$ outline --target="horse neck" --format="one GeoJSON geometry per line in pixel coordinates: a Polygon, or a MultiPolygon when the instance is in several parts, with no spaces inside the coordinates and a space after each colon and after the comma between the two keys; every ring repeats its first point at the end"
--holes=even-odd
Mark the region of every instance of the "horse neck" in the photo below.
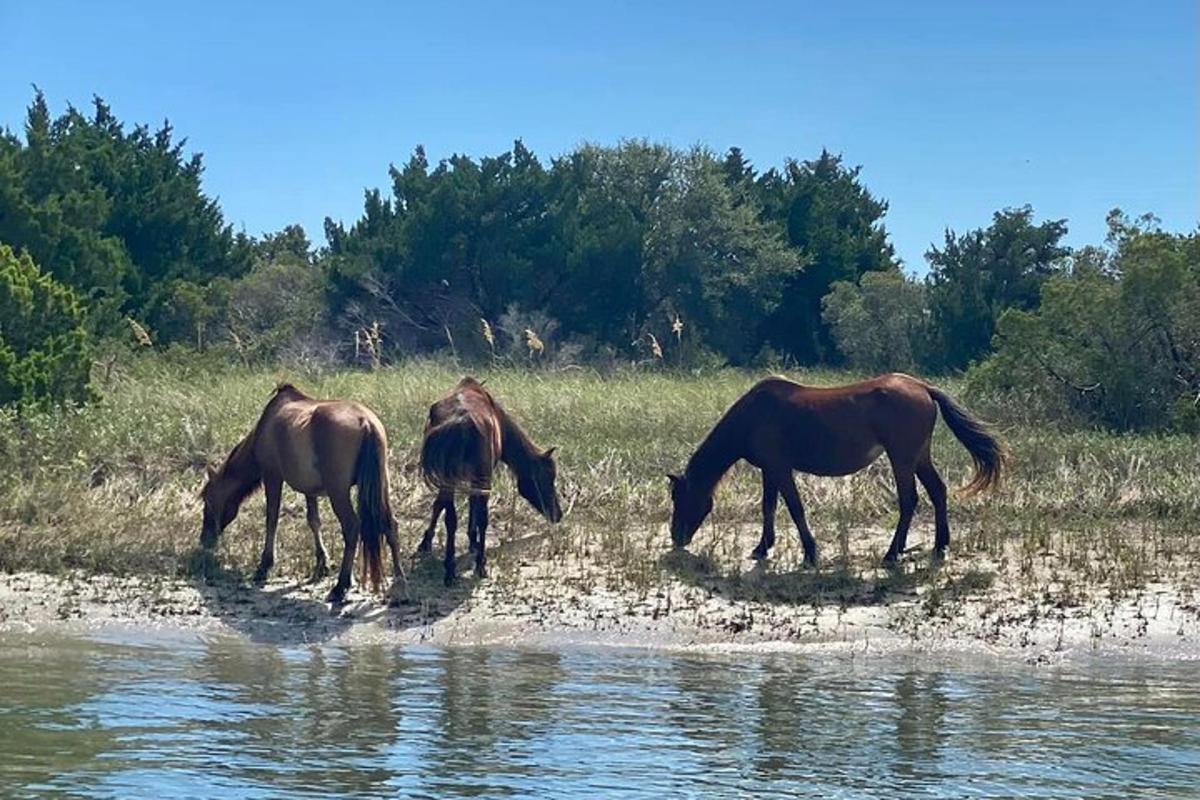
{"type": "Polygon", "coordinates": [[[711,494],[716,486],[736,461],[742,457],[742,443],[739,437],[740,429],[736,415],[726,414],[718,422],[706,437],[688,462],[685,472],[685,476],[689,484],[706,494],[711,494]]]}
{"type": "Polygon", "coordinates": [[[261,471],[254,453],[257,428],[235,446],[222,468],[222,477],[235,485],[234,495],[243,498],[261,481],[261,471]]]}
{"type": "Polygon", "coordinates": [[[500,421],[502,441],[500,459],[511,469],[520,476],[526,474],[533,461],[541,452],[524,430],[501,409],[497,408],[497,415],[500,421]]]}

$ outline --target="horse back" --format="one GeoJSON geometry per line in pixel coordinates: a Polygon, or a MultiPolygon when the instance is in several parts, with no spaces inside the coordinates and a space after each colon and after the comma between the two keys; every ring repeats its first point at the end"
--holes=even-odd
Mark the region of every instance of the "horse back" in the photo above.
{"type": "Polygon", "coordinates": [[[500,459],[503,444],[500,411],[490,394],[474,378],[464,378],[451,393],[431,406],[422,441],[422,471],[427,481],[438,488],[449,489],[462,485],[478,490],[486,490],[490,485],[491,475],[500,459]]]}
{"type": "Polygon", "coordinates": [[[778,377],[762,381],[747,393],[743,414],[747,421],[747,433],[752,460],[778,463],[785,460],[791,468],[819,475],[844,475],[860,470],[883,453],[914,452],[927,445],[936,419],[936,408],[923,382],[896,372],[853,384],[830,387],[811,387],[778,377]]]}
{"type": "Polygon", "coordinates": [[[358,456],[366,436],[375,436],[382,452],[387,450],[386,432],[378,418],[370,409],[355,401],[294,398],[278,404],[263,420],[256,447],[259,459],[266,469],[275,472],[294,489],[306,493],[324,493],[335,487],[353,485],[358,456]]]}

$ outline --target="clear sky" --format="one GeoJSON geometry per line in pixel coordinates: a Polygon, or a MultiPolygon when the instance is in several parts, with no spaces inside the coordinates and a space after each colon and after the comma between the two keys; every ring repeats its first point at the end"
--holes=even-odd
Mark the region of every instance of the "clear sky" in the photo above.
{"type": "Polygon", "coordinates": [[[863,181],[892,206],[885,223],[908,267],[924,271],[923,251],[949,227],[961,230],[985,225],[996,208],[1030,203],[1042,217],[1069,219],[1072,245],[1101,240],[1108,208],[1157,213],[1170,230],[1191,230],[1198,220],[1196,0],[1154,0],[1150,2],[790,2],[474,3],[60,2],[0,0],[0,124],[19,132],[34,82],[43,89],[56,114],[69,102],[84,107],[98,93],[124,122],[171,122],[206,159],[206,190],[218,196],[229,220],[253,235],[299,221],[319,243],[325,215],[350,222],[360,214],[363,188],[386,185],[388,162],[403,162],[418,143],[435,159],[455,153],[500,154],[519,136],[544,160],[584,141],[609,143],[642,136],[679,145],[740,146],[760,170],[828,148],[863,166],[863,181]]]}

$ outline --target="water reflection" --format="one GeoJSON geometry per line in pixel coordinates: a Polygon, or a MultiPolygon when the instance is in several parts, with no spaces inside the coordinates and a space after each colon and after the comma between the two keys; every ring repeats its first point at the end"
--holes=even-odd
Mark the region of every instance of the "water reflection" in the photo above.
{"type": "Polygon", "coordinates": [[[940,780],[939,766],[947,736],[947,715],[949,703],[943,690],[944,674],[937,672],[920,673],[909,670],[894,681],[893,698],[899,713],[896,719],[892,767],[894,780],[901,783],[918,784],[935,784],[940,780]]]}
{"type": "Polygon", "coordinates": [[[765,794],[964,797],[1188,796],[1200,782],[1200,690],[1188,665],[1105,666],[1059,671],[961,665],[862,663],[780,656],[712,658],[583,650],[545,651],[485,648],[404,650],[383,645],[274,647],[232,638],[170,642],[152,639],[42,641],[5,635],[0,649],[0,796],[153,797],[167,795],[248,797],[539,796],[718,796],[765,794]]]}

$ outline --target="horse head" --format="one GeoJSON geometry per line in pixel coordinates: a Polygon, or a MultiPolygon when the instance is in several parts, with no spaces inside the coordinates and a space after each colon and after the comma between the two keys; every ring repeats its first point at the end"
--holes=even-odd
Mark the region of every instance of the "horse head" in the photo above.
{"type": "Polygon", "coordinates": [[[517,475],[518,491],[534,508],[551,522],[556,523],[562,519],[562,511],[556,487],[557,468],[553,455],[556,448],[552,447],[542,452],[535,454],[528,460],[527,467],[517,475]]]}
{"type": "Polygon", "coordinates": [[[210,549],[214,547],[220,534],[237,516],[243,500],[259,485],[257,481],[249,482],[231,474],[227,467],[218,468],[208,464],[206,468],[206,480],[200,492],[200,496],[203,502],[203,513],[200,543],[203,548],[210,549]]]}
{"type": "Polygon", "coordinates": [[[703,492],[691,484],[684,475],[667,474],[671,487],[671,497],[673,506],[670,527],[672,542],[676,548],[686,547],[692,540],[697,530],[713,508],[713,497],[711,492],[703,492]]]}

